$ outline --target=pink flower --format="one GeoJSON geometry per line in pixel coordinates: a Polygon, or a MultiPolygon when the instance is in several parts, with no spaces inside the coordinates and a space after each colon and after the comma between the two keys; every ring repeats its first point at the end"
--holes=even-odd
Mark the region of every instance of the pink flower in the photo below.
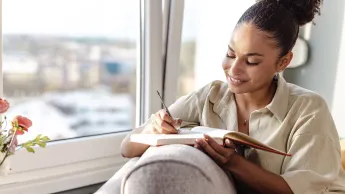
{"type": "Polygon", "coordinates": [[[32,125],[32,121],[29,119],[25,117],[19,115],[15,117],[12,122],[13,129],[12,129],[14,132],[15,128],[17,128],[16,133],[16,135],[20,135],[24,134],[24,130],[25,131],[27,132],[28,130],[32,125]],[[17,124],[19,125],[16,125],[17,124]]]}
{"type": "Polygon", "coordinates": [[[0,113],[5,113],[8,109],[10,105],[9,104],[7,100],[0,98],[0,113]]]}

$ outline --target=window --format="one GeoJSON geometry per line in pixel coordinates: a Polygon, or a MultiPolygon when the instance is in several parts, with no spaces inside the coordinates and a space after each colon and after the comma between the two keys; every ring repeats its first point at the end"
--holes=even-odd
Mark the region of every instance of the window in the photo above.
{"type": "Polygon", "coordinates": [[[41,0],[12,0],[3,2],[3,19],[2,23],[3,35],[3,73],[4,97],[10,102],[11,107],[6,115],[10,118],[18,114],[26,116],[33,121],[33,126],[27,135],[18,137],[20,142],[30,139],[40,133],[46,135],[55,140],[127,130],[132,129],[135,123],[136,86],[137,40],[139,29],[139,0],[90,0],[86,1],[78,0],[53,0],[49,1],[41,0]]]}
{"type": "Polygon", "coordinates": [[[221,66],[221,63],[227,49],[227,45],[234,27],[239,18],[244,11],[256,1],[252,0],[236,1],[236,4],[232,1],[224,0],[217,1],[217,3],[210,1],[187,0],[185,3],[182,37],[180,56],[180,62],[177,97],[184,95],[205,85],[214,80],[225,80],[221,66]]]}
{"type": "Polygon", "coordinates": [[[12,171],[5,178],[1,177],[0,190],[5,193],[34,193],[38,191],[44,193],[51,193],[102,182],[108,179],[127,161],[121,157],[119,147],[124,136],[134,127],[136,120],[140,115],[136,112],[142,103],[136,99],[140,94],[137,89],[139,81],[146,75],[139,75],[138,70],[141,64],[140,49],[141,19],[140,0],[92,0],[88,1],[74,0],[53,0],[49,1],[39,0],[12,0],[2,2],[2,44],[3,48],[2,57],[3,88],[2,95],[12,104],[6,115],[9,119],[18,114],[29,117],[33,121],[33,125],[28,134],[20,137],[19,141],[23,142],[41,133],[50,137],[53,141],[49,142],[45,149],[37,147],[35,154],[28,153],[23,149],[17,151],[10,159],[12,171]]]}
{"type": "MultiPolygon", "coordinates": [[[[11,102],[11,114],[22,114],[31,118],[36,126],[30,130],[31,137],[41,132],[53,139],[44,149],[37,147],[35,154],[28,153],[23,148],[10,157],[12,171],[5,178],[1,177],[0,190],[5,193],[52,193],[103,182],[109,179],[127,160],[121,157],[120,146],[123,139],[130,129],[146,120],[150,114],[162,107],[155,90],[163,90],[163,70],[162,56],[155,54],[163,51],[163,38],[162,1],[142,0],[93,0],[89,1],[73,0],[48,1],[40,0],[15,0],[4,2],[1,10],[3,35],[1,40],[3,47],[4,96],[11,102]]],[[[170,13],[170,1],[164,0],[164,15],[170,13]]]]}

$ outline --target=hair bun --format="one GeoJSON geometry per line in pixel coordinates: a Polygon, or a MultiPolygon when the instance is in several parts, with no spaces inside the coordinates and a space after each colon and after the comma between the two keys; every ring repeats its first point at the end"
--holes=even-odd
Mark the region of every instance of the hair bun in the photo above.
{"type": "Polygon", "coordinates": [[[315,15],[316,14],[320,15],[320,6],[322,2],[322,0],[277,0],[277,3],[282,5],[290,11],[290,13],[294,15],[299,25],[301,26],[313,20],[315,15]]]}

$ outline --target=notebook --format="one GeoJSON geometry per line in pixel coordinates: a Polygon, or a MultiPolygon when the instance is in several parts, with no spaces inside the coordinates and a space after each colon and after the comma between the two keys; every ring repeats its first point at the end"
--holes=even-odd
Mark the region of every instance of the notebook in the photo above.
{"type": "Polygon", "coordinates": [[[207,127],[200,126],[189,129],[180,128],[180,133],[176,134],[132,134],[130,137],[130,141],[133,142],[144,144],[152,146],[159,146],[173,144],[177,144],[194,145],[197,138],[203,138],[205,133],[206,134],[213,138],[218,144],[223,145],[223,140],[228,139],[235,143],[240,144],[257,149],[263,150],[269,152],[286,156],[290,156],[292,155],[282,151],[269,146],[243,133],[221,129],[207,127]]]}

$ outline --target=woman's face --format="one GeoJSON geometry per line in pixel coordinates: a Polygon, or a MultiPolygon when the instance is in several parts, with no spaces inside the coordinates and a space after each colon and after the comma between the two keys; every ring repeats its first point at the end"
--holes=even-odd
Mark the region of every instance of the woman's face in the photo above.
{"type": "Polygon", "coordinates": [[[275,74],[285,69],[292,57],[291,51],[287,56],[279,57],[281,51],[274,39],[269,38],[268,34],[259,30],[253,25],[250,23],[243,23],[236,27],[232,35],[227,53],[222,64],[228,83],[229,87],[232,92],[237,94],[244,93],[252,93],[260,90],[269,87],[275,74]]]}

